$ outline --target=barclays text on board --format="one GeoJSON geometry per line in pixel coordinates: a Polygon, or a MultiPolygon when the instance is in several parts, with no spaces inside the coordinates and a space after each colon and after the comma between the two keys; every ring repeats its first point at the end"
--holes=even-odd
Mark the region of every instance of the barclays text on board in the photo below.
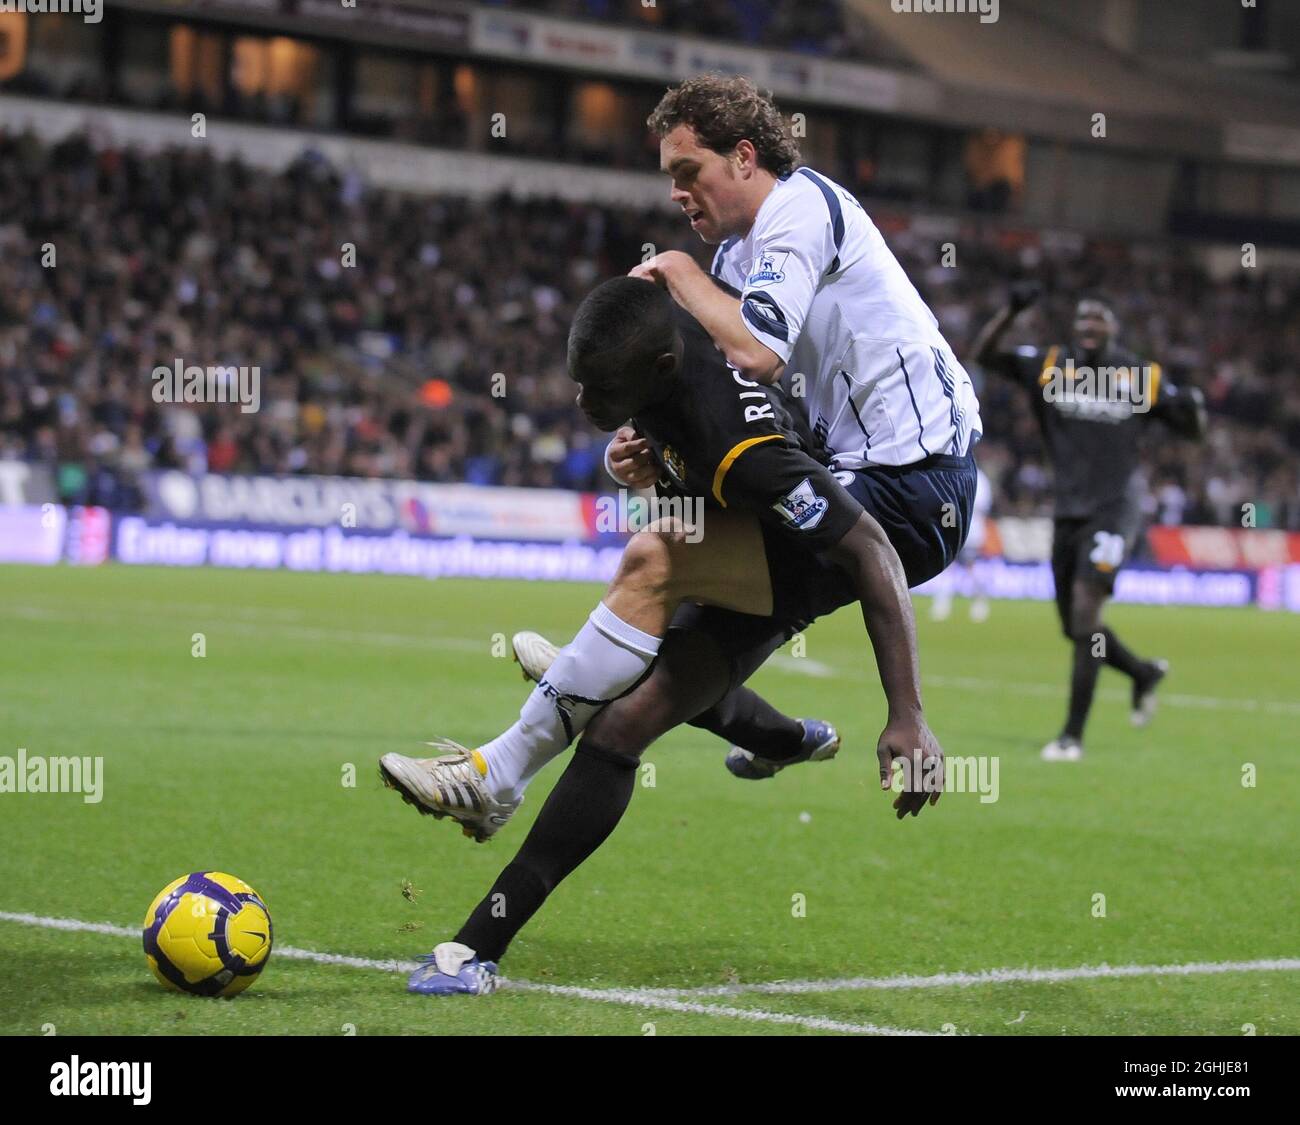
{"type": "Polygon", "coordinates": [[[119,517],[114,542],[114,558],[129,565],[200,566],[308,571],[393,574],[431,578],[452,577],[513,578],[529,580],[609,582],[621,556],[621,547],[599,547],[579,542],[549,543],[473,539],[467,535],[448,539],[415,536],[400,530],[386,533],[345,532],[337,528],[286,530],[254,526],[205,526],[151,521],[138,516],[119,517]]]}
{"type": "MultiPolygon", "coordinates": [[[[558,539],[554,527],[544,539],[534,533],[536,490],[473,490],[476,495],[452,504],[430,492],[442,512],[458,511],[456,519],[440,521],[441,527],[461,529],[449,535],[398,527],[303,526],[323,509],[301,511],[290,521],[192,518],[114,513],[98,507],[0,503],[0,563],[97,565],[111,559],[121,564],[389,574],[436,578],[464,577],[608,583],[616,571],[625,537],[601,534],[593,495],[565,494],[574,506],[560,509],[572,534],[558,539]],[[490,528],[486,536],[464,528],[490,528]]],[[[1184,533],[1175,545],[1152,536],[1157,562],[1137,562],[1121,571],[1115,595],[1118,601],[1145,604],[1259,608],[1300,612],[1300,546],[1278,531],[1255,534],[1281,536],[1268,553],[1269,565],[1181,563],[1174,546],[1190,556],[1199,550],[1198,529],[1166,529],[1184,533]]],[[[1046,600],[1054,596],[1050,568],[1045,559],[1047,542],[1034,520],[990,520],[991,553],[974,564],[981,587],[994,598],[1046,600]]],[[[971,571],[952,568],[917,591],[928,595],[944,589],[970,594],[971,571]]],[[[1248,557],[1243,548],[1228,560],[1248,557]]]]}

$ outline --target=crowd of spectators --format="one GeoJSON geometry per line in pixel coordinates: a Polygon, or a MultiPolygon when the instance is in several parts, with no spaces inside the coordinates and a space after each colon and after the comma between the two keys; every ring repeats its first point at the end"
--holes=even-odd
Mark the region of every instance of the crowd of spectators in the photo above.
{"type": "MultiPolygon", "coordinates": [[[[0,132],[0,399],[0,456],[49,464],[66,500],[128,509],[140,504],[139,473],[155,467],[227,473],[344,475],[584,489],[609,488],[601,463],[604,440],[577,413],[564,362],[567,322],[591,284],[641,261],[646,244],[708,254],[675,214],[583,204],[421,197],[380,190],[308,153],[278,176],[193,151],[147,155],[70,138],[56,145],[0,132]],[[183,365],[257,367],[261,377],[261,410],[247,414],[232,404],[172,404],[153,401],[153,370],[183,365]]],[[[960,238],[956,266],[944,266],[937,240],[902,223],[881,224],[960,356],[1016,277],[1039,277],[1049,296],[1017,329],[1025,342],[1060,340],[1079,291],[1102,292],[1117,308],[1125,345],[1162,363],[1172,378],[1202,386],[1213,411],[1208,442],[1198,447],[1152,432],[1143,466],[1149,512],[1163,522],[1238,524],[1248,502],[1259,526],[1300,526],[1300,276],[1247,269],[1214,281],[1187,250],[1088,243],[1047,251],[1030,239],[1009,247],[993,227],[974,226],[960,238]]],[[[999,514],[1045,514],[1050,508],[1050,473],[1025,392],[990,377],[980,383],[986,435],[978,456],[994,483],[999,514]]]]}

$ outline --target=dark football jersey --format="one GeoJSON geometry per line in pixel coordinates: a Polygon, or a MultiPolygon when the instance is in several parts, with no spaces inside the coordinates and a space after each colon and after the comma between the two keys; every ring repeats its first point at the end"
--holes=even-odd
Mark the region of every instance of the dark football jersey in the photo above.
{"type": "Polygon", "coordinates": [[[712,342],[705,329],[680,306],[675,313],[685,346],[677,394],[632,418],[632,424],[648,440],[664,469],[658,485],[661,494],[703,498],[707,507],[747,510],[764,522],[785,532],[792,540],[815,552],[835,545],[861,516],[862,509],[815,454],[821,456],[812,436],[779,387],[769,387],[744,379],[712,342]]]}
{"type": "Polygon", "coordinates": [[[1094,367],[1064,345],[1044,349],[1024,347],[1000,356],[994,366],[1027,387],[1053,468],[1055,517],[1084,518],[1109,508],[1136,504],[1136,478],[1141,438],[1148,421],[1165,419],[1168,404],[1178,393],[1163,375],[1160,365],[1147,361],[1124,349],[1114,348],[1094,367]]]}

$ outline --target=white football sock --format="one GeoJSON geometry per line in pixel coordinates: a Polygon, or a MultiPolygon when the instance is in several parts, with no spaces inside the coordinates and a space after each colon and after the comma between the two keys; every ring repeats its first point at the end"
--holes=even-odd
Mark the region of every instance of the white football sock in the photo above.
{"type": "Polygon", "coordinates": [[[621,620],[602,601],[571,643],[562,648],[521,709],[519,720],[503,734],[477,749],[487,766],[486,781],[496,800],[511,801],[521,796],[533,776],[556,755],[563,751],[602,707],[631,687],[654,661],[662,639],[646,633],[621,620]],[[563,711],[556,701],[564,698],[563,711]]]}

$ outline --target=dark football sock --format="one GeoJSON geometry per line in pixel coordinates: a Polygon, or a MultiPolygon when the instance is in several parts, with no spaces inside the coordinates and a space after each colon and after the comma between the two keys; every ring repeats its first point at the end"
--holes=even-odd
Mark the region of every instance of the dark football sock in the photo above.
{"type": "Polygon", "coordinates": [[[777,710],[749,688],[739,687],[732,690],[714,706],[691,720],[690,724],[714,733],[731,743],[769,760],[781,760],[793,757],[801,751],[804,732],[801,723],[777,710]]]}
{"type": "Polygon", "coordinates": [[[1088,636],[1075,640],[1069,711],[1066,725],[1062,733],[1081,741],[1083,732],[1092,703],[1102,660],[1098,657],[1093,656],[1093,640],[1088,636]]]}
{"type": "Polygon", "coordinates": [[[635,784],[637,759],[601,748],[582,739],[515,858],[499,876],[488,895],[478,905],[454,939],[474,950],[482,961],[496,961],[504,954],[511,940],[541,906],[552,890],[601,845],[619,822],[630,801],[635,784]]]}
{"type": "Polygon", "coordinates": [[[1120,641],[1110,628],[1103,628],[1102,632],[1105,644],[1105,663],[1136,680],[1147,677],[1150,671],[1148,663],[1139,658],[1120,641]]]}

